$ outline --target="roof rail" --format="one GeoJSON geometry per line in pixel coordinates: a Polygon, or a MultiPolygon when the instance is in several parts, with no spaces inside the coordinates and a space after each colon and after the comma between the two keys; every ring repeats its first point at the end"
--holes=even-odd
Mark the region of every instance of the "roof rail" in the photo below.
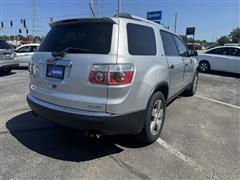
{"type": "Polygon", "coordinates": [[[155,22],[148,20],[147,19],[132,15],[128,13],[118,13],[120,14],[116,14],[114,17],[126,18],[140,21],[152,24],[155,24],[155,22]]]}
{"type": "Polygon", "coordinates": [[[152,24],[158,24],[154,22],[141,17],[136,16],[132,15],[132,18],[137,20],[141,21],[152,24]]]}
{"type": "Polygon", "coordinates": [[[132,19],[132,15],[128,13],[120,13],[113,16],[116,17],[125,18],[132,19]]]}

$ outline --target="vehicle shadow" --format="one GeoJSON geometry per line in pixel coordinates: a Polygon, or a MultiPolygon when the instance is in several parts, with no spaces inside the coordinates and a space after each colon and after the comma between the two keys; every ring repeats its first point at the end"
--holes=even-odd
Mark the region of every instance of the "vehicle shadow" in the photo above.
{"type": "Polygon", "coordinates": [[[56,159],[67,161],[81,162],[96,159],[113,154],[119,153],[123,151],[123,148],[118,145],[126,147],[134,148],[143,147],[136,140],[136,139],[129,135],[119,136],[104,136],[97,140],[92,140],[85,136],[83,132],[68,128],[56,125],[49,122],[40,118],[36,118],[30,111],[19,115],[9,120],[6,124],[6,126],[12,136],[14,137],[22,144],[33,151],[46,156],[56,159]]]}
{"type": "Polygon", "coordinates": [[[5,73],[1,72],[0,73],[0,77],[10,76],[11,75],[16,74],[16,72],[5,73]]]}
{"type": "Polygon", "coordinates": [[[16,70],[28,70],[28,67],[15,67],[17,68],[13,68],[16,70]]]}
{"type": "Polygon", "coordinates": [[[227,72],[215,71],[212,70],[210,71],[202,74],[206,74],[215,75],[227,77],[240,78],[240,71],[239,74],[235,73],[229,73],[227,72]]]}

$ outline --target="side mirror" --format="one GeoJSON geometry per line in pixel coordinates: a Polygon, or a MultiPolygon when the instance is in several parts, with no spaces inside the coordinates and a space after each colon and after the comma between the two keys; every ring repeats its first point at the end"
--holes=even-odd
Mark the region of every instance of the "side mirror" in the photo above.
{"type": "Polygon", "coordinates": [[[189,55],[192,56],[198,56],[198,52],[195,50],[193,50],[189,52],[189,55]]]}

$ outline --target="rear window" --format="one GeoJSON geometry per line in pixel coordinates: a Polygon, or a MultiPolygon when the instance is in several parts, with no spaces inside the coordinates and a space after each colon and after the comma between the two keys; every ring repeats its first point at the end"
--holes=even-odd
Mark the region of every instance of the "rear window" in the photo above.
{"type": "Polygon", "coordinates": [[[13,49],[9,44],[4,41],[0,41],[0,49],[13,49]]]}
{"type": "Polygon", "coordinates": [[[156,42],[153,28],[145,26],[134,24],[129,23],[128,25],[127,23],[127,30],[128,42],[128,46],[129,54],[134,55],[156,55],[156,42]]]}
{"type": "Polygon", "coordinates": [[[38,52],[59,52],[64,50],[69,47],[74,48],[84,49],[88,50],[87,53],[94,54],[107,54],[109,53],[111,48],[112,30],[113,26],[112,24],[102,23],[83,23],[81,24],[72,24],[56,26],[52,28],[38,49],[38,52]]]}

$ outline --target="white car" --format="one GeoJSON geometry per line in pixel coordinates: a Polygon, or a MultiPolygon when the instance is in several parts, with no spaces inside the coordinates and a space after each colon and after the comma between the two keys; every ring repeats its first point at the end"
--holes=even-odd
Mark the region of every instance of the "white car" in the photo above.
{"type": "Polygon", "coordinates": [[[199,62],[199,70],[202,72],[206,72],[210,70],[222,71],[234,73],[240,73],[240,47],[232,46],[223,46],[219,47],[213,48],[209,50],[202,54],[199,54],[197,58],[199,62]]]}
{"type": "Polygon", "coordinates": [[[39,45],[40,44],[26,44],[21,46],[16,49],[16,57],[19,64],[19,67],[28,67],[28,65],[31,59],[31,57],[37,49],[39,45]]]}

